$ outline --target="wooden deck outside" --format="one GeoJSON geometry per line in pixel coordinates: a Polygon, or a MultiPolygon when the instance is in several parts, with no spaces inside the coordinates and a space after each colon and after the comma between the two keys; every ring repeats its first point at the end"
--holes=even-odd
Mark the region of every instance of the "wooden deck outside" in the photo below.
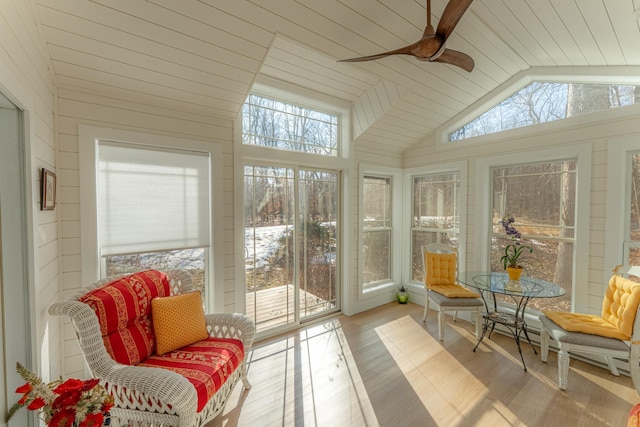
{"type": "MultiPolygon", "coordinates": [[[[248,316],[255,320],[257,331],[259,332],[269,328],[286,324],[290,322],[294,321],[294,285],[289,285],[261,290],[255,292],[248,292],[246,296],[246,311],[248,316]]],[[[305,291],[301,290],[299,294],[299,299],[301,315],[303,317],[334,309],[336,306],[334,301],[327,301],[312,294],[305,291]]]]}

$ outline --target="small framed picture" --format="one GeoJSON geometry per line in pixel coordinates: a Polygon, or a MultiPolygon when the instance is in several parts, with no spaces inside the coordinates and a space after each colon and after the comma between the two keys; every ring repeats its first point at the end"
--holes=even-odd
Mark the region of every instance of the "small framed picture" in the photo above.
{"type": "Polygon", "coordinates": [[[55,208],[56,198],[56,175],[52,172],[44,168],[43,167],[41,177],[41,210],[52,210],[55,208]]]}

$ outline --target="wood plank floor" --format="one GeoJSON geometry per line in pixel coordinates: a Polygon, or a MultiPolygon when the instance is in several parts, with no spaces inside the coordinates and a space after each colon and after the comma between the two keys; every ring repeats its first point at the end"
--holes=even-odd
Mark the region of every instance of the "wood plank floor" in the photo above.
{"type": "MultiPolygon", "coordinates": [[[[256,328],[258,332],[277,326],[285,325],[294,320],[294,287],[291,285],[286,285],[247,293],[246,300],[246,314],[256,322],[256,328]]],[[[299,305],[301,310],[302,316],[308,316],[325,311],[335,310],[335,301],[327,301],[301,289],[299,293],[299,305]]]]}
{"type": "Polygon", "coordinates": [[[437,341],[437,323],[435,312],[430,312],[427,326],[421,321],[422,307],[414,304],[391,304],[349,317],[340,316],[255,345],[249,357],[249,379],[254,387],[246,393],[239,384],[235,389],[223,413],[206,427],[235,426],[381,426],[385,427],[420,426],[542,426],[547,427],[582,426],[626,426],[628,410],[640,400],[628,376],[614,377],[607,370],[572,359],[567,392],[557,389],[557,354],[551,351],[548,364],[542,363],[528,344],[522,347],[529,372],[524,372],[513,338],[497,334],[483,342],[475,353],[471,350],[475,343],[472,324],[462,320],[453,323],[448,317],[444,343],[437,341]]]}

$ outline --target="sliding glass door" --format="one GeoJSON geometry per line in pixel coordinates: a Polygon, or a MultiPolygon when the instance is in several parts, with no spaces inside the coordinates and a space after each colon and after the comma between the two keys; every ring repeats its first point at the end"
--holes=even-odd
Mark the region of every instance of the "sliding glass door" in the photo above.
{"type": "Polygon", "coordinates": [[[247,314],[253,318],[259,332],[273,328],[296,324],[314,317],[338,310],[338,229],[339,172],[323,171],[285,167],[245,165],[244,175],[245,269],[247,314]]]}

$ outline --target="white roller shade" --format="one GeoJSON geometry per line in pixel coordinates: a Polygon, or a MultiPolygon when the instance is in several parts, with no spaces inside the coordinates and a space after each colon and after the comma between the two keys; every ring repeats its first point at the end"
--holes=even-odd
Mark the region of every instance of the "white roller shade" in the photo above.
{"type": "Polygon", "coordinates": [[[178,150],[170,150],[154,147],[100,141],[98,148],[98,206],[99,244],[102,256],[109,255],[160,251],[196,247],[210,246],[210,161],[208,153],[178,150]]]}

